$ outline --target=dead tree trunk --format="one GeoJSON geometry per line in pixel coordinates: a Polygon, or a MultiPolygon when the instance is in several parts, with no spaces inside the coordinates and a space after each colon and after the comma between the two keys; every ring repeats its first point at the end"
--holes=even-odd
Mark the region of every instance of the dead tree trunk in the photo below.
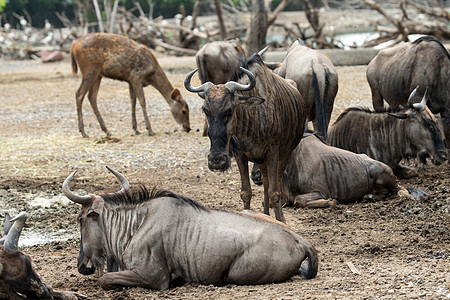
{"type": "Polygon", "coordinates": [[[251,21],[248,29],[244,44],[246,49],[247,55],[251,55],[257,52],[263,48],[266,44],[266,39],[268,27],[275,22],[277,16],[284,8],[288,4],[290,0],[282,0],[275,10],[269,15],[268,11],[265,6],[265,0],[251,0],[251,13],[252,11],[251,21]]]}
{"type": "Polygon", "coordinates": [[[216,13],[218,17],[219,25],[220,29],[220,33],[223,40],[224,40],[227,38],[227,34],[226,29],[224,24],[222,10],[220,0],[214,0],[215,5],[216,13]]]}
{"type": "Polygon", "coordinates": [[[251,0],[251,9],[252,13],[251,18],[249,30],[247,32],[246,41],[245,43],[247,51],[247,56],[249,56],[263,48],[266,42],[267,28],[267,12],[265,6],[264,0],[251,0]]]}

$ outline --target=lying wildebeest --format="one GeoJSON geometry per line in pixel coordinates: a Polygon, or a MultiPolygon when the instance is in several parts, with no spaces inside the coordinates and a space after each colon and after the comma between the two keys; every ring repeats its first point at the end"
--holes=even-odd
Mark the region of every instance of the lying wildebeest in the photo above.
{"type": "Polygon", "coordinates": [[[18,250],[18,242],[22,230],[25,224],[27,217],[26,212],[22,212],[12,219],[7,212],[5,213],[4,236],[0,236],[0,299],[12,299],[16,300],[25,299],[50,299],[73,300],[81,298],[86,298],[86,296],[77,293],[53,290],[51,286],[47,286],[42,282],[32,266],[32,262],[30,256],[18,250]]]}
{"type": "Polygon", "coordinates": [[[101,276],[99,281],[102,288],[109,289],[124,286],[137,286],[160,290],[169,288],[173,280],[206,284],[260,284],[284,281],[299,273],[306,278],[312,278],[316,276],[318,268],[318,259],[316,250],[309,242],[285,226],[247,215],[228,211],[210,209],[191,199],[168,191],[154,191],[150,193],[143,187],[132,191],[127,179],[120,173],[108,168],[121,182],[123,188],[119,192],[100,195],[91,195],[79,196],[70,191],[69,184],[76,171],[67,177],[62,188],[66,196],[71,200],[83,206],[78,218],[81,234],[80,256],[78,260],[78,268],[86,275],[96,272],[101,276]],[[112,257],[119,265],[120,271],[103,274],[105,257],[112,257]],[[307,266],[301,263],[308,258],[307,266]]]}
{"type": "MultiPolygon", "coordinates": [[[[392,108],[375,111],[359,108],[350,108],[343,112],[329,129],[329,141],[331,145],[357,153],[363,153],[390,166],[398,178],[406,178],[418,175],[417,171],[408,167],[401,165],[400,162],[403,158],[418,157],[421,163],[425,166],[427,157],[432,156],[435,164],[439,164],[446,160],[446,152],[441,135],[436,123],[434,115],[426,108],[426,93],[421,102],[412,104],[405,108],[392,108]]],[[[415,89],[411,94],[411,100],[416,91],[415,89]]]]}
{"type": "Polygon", "coordinates": [[[334,102],[338,89],[338,74],[328,54],[319,50],[312,49],[304,45],[302,39],[297,39],[290,48],[285,58],[279,67],[274,70],[274,72],[284,78],[293,80],[296,84],[299,91],[306,102],[308,114],[308,120],[313,122],[315,130],[319,132],[327,140],[327,131],[333,109],[334,102]]]}
{"type": "Polygon", "coordinates": [[[9,214],[5,213],[4,235],[0,240],[0,299],[26,299],[38,299],[51,299],[51,295],[46,285],[42,282],[32,266],[30,256],[24,253],[18,249],[18,242],[22,230],[25,224],[27,217],[26,213],[22,212],[13,219],[9,218],[9,214]]]}
{"type": "Polygon", "coordinates": [[[409,93],[417,86],[419,86],[418,95],[412,101],[418,103],[427,88],[429,100],[427,105],[434,114],[440,114],[442,119],[447,147],[450,148],[450,54],[440,41],[434,37],[430,36],[424,36],[411,43],[404,43],[388,49],[381,50],[377,56],[369,63],[367,70],[367,79],[371,88],[373,105],[374,109],[379,109],[383,107],[383,99],[391,106],[396,107],[407,104],[409,93]]]}
{"type": "Polygon", "coordinates": [[[82,73],[82,82],[76,94],[76,102],[78,118],[78,127],[83,137],[88,137],[84,129],[82,110],[82,103],[85,95],[89,91],[88,98],[102,130],[109,136],[110,134],[105,125],[97,106],[97,97],[102,77],[106,77],[127,82],[129,83],[129,89],[132,113],[132,127],[135,133],[139,134],[136,119],[136,96],[140,103],[149,135],[154,135],[148,116],[143,88],[150,85],[156,88],[161,94],[169,105],[172,114],[177,123],[181,125],[186,132],[190,131],[188,106],[178,89],[174,89],[154,55],[147,47],[121,35],[106,33],[91,33],[75,41],[71,48],[72,72],[77,74],[77,63],[82,73]]]}
{"type": "Polygon", "coordinates": [[[289,193],[289,204],[299,207],[326,207],[334,205],[336,200],[340,203],[348,203],[360,200],[367,194],[374,194],[378,199],[390,194],[399,193],[406,196],[408,192],[403,188],[399,186],[391,168],[383,163],[370,158],[364,154],[358,154],[328,145],[319,134],[306,133],[293,153],[285,171],[283,181],[289,193]]]}
{"type": "MultiPolygon", "coordinates": [[[[198,70],[198,73],[201,83],[211,82],[215,84],[224,84],[230,80],[237,77],[240,73],[239,67],[243,66],[245,62],[245,53],[240,43],[236,40],[229,40],[225,41],[216,41],[205,44],[196,54],[196,62],[198,70]]],[[[208,125],[207,120],[205,120],[203,136],[207,136],[208,125]]]]}
{"type": "Polygon", "coordinates": [[[259,54],[255,54],[246,62],[246,68],[240,69],[247,74],[250,82],[241,78],[239,82],[231,81],[224,84],[215,85],[210,82],[205,83],[198,87],[193,87],[190,83],[191,78],[197,69],[189,73],[185,79],[185,86],[188,91],[205,94],[203,109],[209,124],[208,134],[211,144],[210,151],[208,155],[208,166],[210,170],[226,171],[231,164],[231,156],[235,157],[239,169],[241,180],[241,198],[244,203],[244,209],[250,209],[252,191],[249,178],[248,161],[257,162],[261,170],[264,189],[264,213],[269,214],[269,207],[275,206],[276,220],[284,221],[281,205],[281,182],[282,176],[292,151],[298,144],[303,134],[306,116],[306,106],[302,97],[295,87],[266,67],[259,54]]]}

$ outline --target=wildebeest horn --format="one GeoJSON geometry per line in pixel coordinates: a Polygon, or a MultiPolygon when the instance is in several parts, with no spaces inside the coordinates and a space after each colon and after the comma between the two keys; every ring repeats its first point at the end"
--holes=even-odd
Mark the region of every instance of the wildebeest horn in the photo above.
{"type": "Polygon", "coordinates": [[[5,216],[4,227],[3,235],[6,236],[8,233],[12,225],[11,221],[11,217],[10,217],[9,213],[5,212],[5,216]]]}
{"type": "Polygon", "coordinates": [[[414,102],[413,107],[416,109],[421,111],[424,110],[427,103],[428,98],[427,95],[428,87],[427,87],[424,94],[422,99],[420,103],[415,103],[414,102]]]}
{"type": "Polygon", "coordinates": [[[233,92],[237,90],[240,91],[247,91],[253,89],[256,84],[256,80],[254,75],[248,70],[242,67],[240,67],[240,70],[247,74],[250,80],[250,82],[248,85],[244,85],[236,82],[234,81],[230,81],[226,83],[225,84],[225,88],[226,88],[231,92],[233,92]]]}
{"type": "Polygon", "coordinates": [[[9,254],[14,254],[18,252],[18,240],[20,236],[22,230],[25,224],[27,217],[27,216],[26,212],[22,212],[14,218],[10,220],[12,221],[10,222],[14,222],[5,239],[4,246],[4,250],[9,254]]]}
{"type": "Polygon", "coordinates": [[[198,68],[197,68],[192,71],[185,77],[184,84],[185,87],[188,91],[196,93],[201,92],[205,92],[214,84],[210,82],[206,82],[201,85],[197,87],[193,87],[190,83],[191,79],[195,72],[197,72],[198,68]]]}
{"type": "Polygon", "coordinates": [[[412,100],[417,92],[417,90],[419,87],[418,85],[411,93],[408,99],[408,103],[412,104],[412,100]]]}
{"type": "Polygon", "coordinates": [[[266,50],[267,52],[268,47],[269,49],[270,44],[268,45],[262,49],[258,52],[258,55],[261,56],[265,53],[266,50]]]}
{"type": "MultiPolygon", "coordinates": [[[[4,244],[5,239],[12,225],[11,220],[10,222],[11,218],[10,216],[6,211],[5,214],[4,227],[3,236],[0,235],[0,246],[4,244]]],[[[0,273],[1,275],[1,271],[0,273]]]]}
{"type": "Polygon", "coordinates": [[[130,185],[128,180],[127,180],[125,176],[118,172],[107,166],[106,167],[107,169],[116,176],[116,177],[120,182],[122,187],[120,191],[118,192],[124,192],[129,190],[130,189],[130,185]]]}
{"type": "Polygon", "coordinates": [[[68,199],[80,204],[83,205],[90,203],[93,199],[92,200],[92,196],[88,195],[83,196],[77,195],[70,191],[69,184],[74,175],[77,171],[78,170],[75,170],[67,177],[63,183],[62,188],[63,191],[65,195],[68,199]]]}
{"type": "Polygon", "coordinates": [[[420,103],[425,106],[427,104],[428,98],[427,94],[428,88],[428,86],[425,91],[424,95],[420,103]]]}

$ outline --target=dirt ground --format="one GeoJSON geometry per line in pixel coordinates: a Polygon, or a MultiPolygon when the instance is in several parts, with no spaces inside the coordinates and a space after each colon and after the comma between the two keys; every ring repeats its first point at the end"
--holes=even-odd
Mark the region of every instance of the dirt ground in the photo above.
{"type": "MultiPolygon", "coordinates": [[[[175,68],[167,74],[173,85],[181,90],[190,107],[192,133],[182,132],[171,116],[167,104],[153,87],[146,88],[147,106],[156,136],[151,137],[146,134],[140,107],[137,112],[138,125],[142,135],[132,135],[127,83],[103,79],[99,95],[99,106],[108,128],[115,139],[105,140],[87,99],[84,104],[85,127],[90,139],[82,138],[78,131],[74,95],[80,83],[80,76],[72,76],[68,59],[58,63],[44,64],[37,62],[0,62],[0,214],[8,210],[13,216],[23,210],[30,214],[22,235],[23,240],[34,235],[51,238],[52,242],[20,247],[32,257],[34,266],[43,281],[57,289],[78,292],[92,299],[334,299],[441,299],[450,297],[449,277],[450,179],[448,162],[438,167],[430,166],[416,178],[401,181],[402,186],[422,189],[429,194],[416,201],[393,197],[380,202],[366,201],[324,209],[296,209],[288,206],[284,210],[287,223],[316,247],[320,255],[320,265],[317,277],[308,281],[297,276],[284,283],[255,286],[216,286],[189,284],[165,291],[153,291],[140,288],[129,288],[118,291],[104,291],[98,286],[96,278],[79,274],[76,269],[79,239],[76,217],[80,207],[62,196],[61,183],[75,169],[79,170],[71,188],[78,193],[119,190],[119,185],[105,168],[107,165],[125,174],[132,183],[141,182],[151,188],[155,186],[185,195],[213,208],[241,210],[240,183],[236,163],[226,173],[214,173],[208,170],[206,156],[209,149],[209,139],[200,135],[204,120],[201,110],[201,98],[185,90],[182,83],[193,62],[189,58],[165,58],[160,60],[162,66],[168,70],[187,62],[186,68],[175,68]],[[69,235],[69,240],[57,241],[69,235]]],[[[333,116],[333,120],[346,106],[370,106],[370,92],[365,77],[366,66],[338,67],[340,85],[333,116]]],[[[254,186],[252,209],[262,211],[262,187],[254,186]]]]}

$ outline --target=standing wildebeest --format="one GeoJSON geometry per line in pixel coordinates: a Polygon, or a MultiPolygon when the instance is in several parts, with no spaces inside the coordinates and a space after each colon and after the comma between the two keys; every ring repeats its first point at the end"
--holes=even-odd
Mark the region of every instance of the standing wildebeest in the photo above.
{"type": "Polygon", "coordinates": [[[27,216],[24,211],[11,220],[7,212],[5,215],[4,236],[0,239],[0,299],[25,299],[24,296],[28,299],[51,299],[51,295],[46,285],[42,282],[32,266],[30,256],[18,250],[18,242],[22,230],[25,224],[27,216]]]}
{"type": "MultiPolygon", "coordinates": [[[[240,73],[240,68],[245,62],[245,53],[238,41],[234,40],[229,40],[227,41],[216,41],[205,44],[196,54],[196,62],[198,70],[198,73],[201,83],[211,82],[215,84],[224,84],[233,78],[236,78],[240,73]]],[[[203,132],[203,136],[207,136],[208,124],[206,118],[203,132]]]]}
{"type": "Polygon", "coordinates": [[[418,102],[427,88],[429,100],[427,105],[434,114],[440,113],[443,123],[447,148],[450,148],[450,54],[440,41],[434,37],[430,36],[424,36],[411,43],[405,43],[388,49],[382,50],[379,53],[369,64],[367,70],[367,79],[371,89],[373,106],[375,110],[383,107],[383,99],[391,106],[396,107],[400,105],[406,105],[408,101],[408,94],[417,86],[419,86],[418,95],[412,102],[418,102]]]}
{"type": "Polygon", "coordinates": [[[328,54],[319,50],[312,49],[304,45],[302,39],[297,39],[292,45],[289,50],[286,57],[281,64],[274,72],[284,78],[293,80],[296,84],[299,91],[306,102],[308,114],[308,120],[313,122],[315,130],[319,132],[327,140],[327,130],[330,120],[336,95],[338,90],[338,74],[328,54]]]}
{"type": "MultiPolygon", "coordinates": [[[[331,116],[335,99],[338,89],[338,74],[328,54],[319,50],[312,49],[304,45],[302,40],[299,38],[292,44],[283,62],[273,71],[282,77],[293,81],[306,103],[308,115],[307,120],[312,121],[315,129],[327,140],[327,131],[331,116]]],[[[251,177],[255,184],[261,184],[261,175],[256,165],[252,168],[251,177]]]]}
{"type": "Polygon", "coordinates": [[[401,191],[405,195],[406,190],[399,186],[391,168],[383,163],[370,158],[364,154],[358,154],[330,146],[317,134],[306,133],[293,153],[286,169],[283,181],[289,191],[289,203],[299,207],[327,207],[333,205],[336,199],[339,203],[348,203],[360,200],[367,194],[374,194],[382,197],[388,194],[395,194],[401,191]]]}
{"type": "Polygon", "coordinates": [[[121,174],[108,168],[120,181],[122,185],[121,191],[109,194],[80,196],[70,192],[69,183],[76,171],[69,175],[63,184],[64,194],[71,200],[82,205],[82,209],[78,217],[81,234],[80,256],[78,260],[78,268],[85,275],[92,274],[97,270],[102,288],[108,289],[126,286],[139,286],[159,290],[169,288],[173,280],[206,284],[260,284],[284,281],[299,273],[306,278],[312,278],[316,276],[318,268],[318,259],[316,250],[309,242],[288,228],[277,223],[265,221],[261,218],[229,211],[210,209],[186,197],[167,191],[154,191],[150,193],[143,187],[135,191],[130,191],[128,180],[121,174]],[[119,265],[121,271],[103,274],[105,257],[112,257],[119,265]],[[308,258],[307,266],[301,263],[308,258]]]}
{"type": "MultiPolygon", "coordinates": [[[[426,94],[421,103],[412,103],[406,108],[393,108],[374,111],[358,108],[350,108],[343,112],[329,129],[329,141],[331,145],[357,153],[363,153],[390,166],[398,177],[411,177],[417,175],[416,171],[400,164],[401,159],[409,157],[418,157],[422,164],[426,164],[426,158],[433,155],[435,164],[441,164],[446,158],[446,151],[434,116],[426,107],[426,94]]],[[[410,99],[414,98],[415,90],[411,94],[410,99]]]]}
{"type": "Polygon", "coordinates": [[[72,69],[73,73],[77,73],[77,63],[82,73],[82,82],[76,94],[76,100],[79,130],[83,137],[88,137],[84,130],[82,111],[82,103],[85,95],[89,91],[88,98],[102,130],[109,136],[110,134],[105,125],[97,106],[97,97],[102,77],[106,77],[128,82],[131,102],[132,116],[132,127],[135,133],[139,134],[136,119],[136,96],[140,103],[149,135],[154,135],[148,116],[143,88],[150,85],[156,88],[161,94],[169,105],[172,114],[177,123],[181,124],[185,131],[190,132],[188,105],[181,95],[179,89],[174,89],[154,55],[147,47],[121,35],[105,33],[91,33],[75,41],[71,48],[72,69]]]}
{"type": "Polygon", "coordinates": [[[203,110],[206,115],[209,125],[208,135],[211,143],[210,151],[208,157],[208,166],[210,170],[226,171],[230,166],[230,156],[234,156],[239,169],[241,180],[241,198],[244,203],[244,209],[250,209],[250,204],[252,193],[248,170],[248,161],[257,162],[261,170],[264,189],[264,213],[269,214],[269,207],[275,206],[276,220],[284,221],[281,205],[281,182],[282,176],[292,151],[298,144],[303,134],[306,116],[306,106],[302,97],[296,88],[284,79],[270,71],[264,64],[259,54],[254,54],[246,64],[246,69],[241,67],[242,71],[246,73],[250,80],[248,84],[241,79],[240,83],[231,80],[225,84],[214,85],[210,82],[205,83],[198,87],[193,87],[190,83],[191,78],[196,71],[194,70],[187,75],[185,81],[185,88],[192,92],[202,92],[205,96],[203,110]]]}

